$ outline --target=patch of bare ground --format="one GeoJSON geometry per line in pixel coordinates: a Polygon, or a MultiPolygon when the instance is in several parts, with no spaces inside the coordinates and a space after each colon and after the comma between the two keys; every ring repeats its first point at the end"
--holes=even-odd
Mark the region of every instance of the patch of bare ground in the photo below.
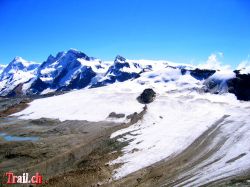
{"type": "Polygon", "coordinates": [[[120,142],[115,139],[110,139],[111,134],[119,129],[127,127],[137,122],[142,119],[143,115],[146,113],[147,107],[145,106],[142,112],[129,115],[128,118],[130,122],[122,125],[115,129],[112,129],[105,138],[101,141],[99,143],[90,153],[85,156],[80,158],[74,163],[75,167],[69,171],[53,177],[48,180],[46,186],[101,186],[109,185],[112,178],[112,173],[115,168],[119,166],[119,164],[113,165],[109,165],[109,161],[111,161],[115,159],[122,154],[121,149],[126,146],[128,142],[120,142]]]}
{"type": "Polygon", "coordinates": [[[111,179],[113,170],[117,166],[108,165],[109,161],[114,159],[121,155],[121,151],[120,150],[124,145],[114,140],[104,140],[98,148],[92,151],[87,157],[79,159],[76,164],[77,168],[73,170],[54,177],[48,180],[48,186],[85,186],[99,186],[108,183],[111,179]]]}
{"type": "Polygon", "coordinates": [[[76,169],[84,165],[84,161],[88,160],[90,154],[95,150],[102,150],[102,147],[113,144],[105,141],[109,140],[110,134],[114,131],[120,129],[122,125],[110,122],[102,122],[72,121],[58,122],[60,121],[45,119],[40,119],[44,122],[42,126],[37,120],[17,120],[14,124],[2,125],[1,130],[6,133],[17,136],[36,136],[40,138],[38,141],[9,141],[0,140],[0,173],[1,177],[6,171],[12,171],[18,174],[22,174],[23,172],[27,172],[31,175],[37,172],[41,173],[45,180],[57,175],[76,169]],[[19,128],[18,132],[16,129],[19,128]]]}
{"type": "MultiPolygon", "coordinates": [[[[57,120],[43,118],[35,120],[22,120],[8,117],[0,119],[0,132],[15,136],[26,137],[32,136],[39,137],[39,141],[6,141],[2,138],[0,141],[0,175],[3,176],[5,172],[11,171],[20,176],[23,172],[27,172],[32,175],[38,172],[42,175],[46,186],[84,186],[99,185],[100,182],[107,183],[110,179],[112,175],[112,170],[117,166],[109,166],[108,162],[118,157],[121,153],[121,149],[127,143],[121,143],[115,140],[110,140],[110,135],[119,129],[127,127],[141,119],[146,111],[146,106],[141,113],[135,113],[128,116],[129,122],[122,124],[104,121],[102,122],[75,121],[67,121],[61,122],[57,120]]],[[[0,178],[0,183],[2,183],[2,178],[0,178]]]]}
{"type": "Polygon", "coordinates": [[[10,115],[21,111],[27,107],[28,107],[28,103],[32,100],[26,99],[22,99],[21,101],[10,106],[6,107],[6,109],[0,111],[0,118],[6,117],[10,115]]]}

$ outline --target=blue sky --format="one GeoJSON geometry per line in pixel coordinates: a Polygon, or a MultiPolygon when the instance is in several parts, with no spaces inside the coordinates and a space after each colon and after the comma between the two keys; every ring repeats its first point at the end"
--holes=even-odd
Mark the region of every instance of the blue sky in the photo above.
{"type": "Polygon", "coordinates": [[[63,51],[71,48],[75,48],[84,52],[88,55],[107,60],[113,60],[118,53],[123,56],[130,59],[165,59],[185,63],[199,63],[206,60],[211,53],[224,52],[223,62],[234,66],[247,58],[250,53],[250,1],[246,0],[127,0],[25,0],[0,0],[0,63],[4,64],[8,63],[16,56],[21,56],[25,59],[40,62],[44,61],[50,53],[55,55],[58,51],[63,51]]]}

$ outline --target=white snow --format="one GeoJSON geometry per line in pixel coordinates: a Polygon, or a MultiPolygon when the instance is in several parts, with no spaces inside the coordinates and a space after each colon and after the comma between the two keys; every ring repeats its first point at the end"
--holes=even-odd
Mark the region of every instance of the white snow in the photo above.
{"type": "Polygon", "coordinates": [[[195,66],[188,64],[180,63],[164,60],[147,60],[143,59],[135,60],[128,59],[127,62],[132,63],[138,63],[140,66],[145,68],[146,66],[151,65],[154,71],[155,70],[160,70],[168,66],[172,66],[176,67],[181,66],[186,67],[188,69],[195,69],[195,66]]]}
{"type": "Polygon", "coordinates": [[[30,66],[30,63],[35,63],[33,62],[29,62],[21,57],[18,57],[18,56],[14,58],[14,62],[15,60],[14,65],[16,63],[20,63],[24,65],[24,67],[26,67],[30,66]]]}
{"type": "Polygon", "coordinates": [[[250,61],[249,60],[245,60],[243,61],[238,65],[237,70],[240,70],[240,73],[243,74],[250,74],[250,61]]]}
{"type": "Polygon", "coordinates": [[[56,89],[52,89],[48,88],[44,90],[39,94],[42,95],[54,92],[56,91],[56,89]]]}
{"type": "Polygon", "coordinates": [[[210,78],[218,79],[219,80],[226,80],[231,79],[236,77],[235,73],[233,71],[229,70],[218,70],[220,71],[216,71],[210,78]]]}
{"type": "Polygon", "coordinates": [[[227,113],[231,115],[225,120],[224,125],[221,126],[219,135],[213,142],[210,146],[210,150],[211,149],[218,144],[220,140],[226,139],[226,141],[218,151],[210,157],[202,162],[200,164],[183,175],[180,176],[180,178],[188,175],[192,173],[194,176],[184,182],[190,182],[187,186],[195,186],[205,184],[212,181],[243,173],[249,170],[250,162],[250,151],[249,147],[250,137],[249,109],[249,103],[242,103],[237,107],[233,107],[229,105],[225,106],[227,113]]]}
{"type": "Polygon", "coordinates": [[[134,72],[135,73],[140,73],[142,69],[140,68],[135,67],[134,63],[133,65],[132,63],[129,68],[127,67],[123,67],[121,70],[121,71],[130,73],[134,72]]]}
{"type": "Polygon", "coordinates": [[[12,76],[11,80],[9,77],[4,77],[0,82],[0,88],[1,92],[0,93],[1,95],[5,95],[5,93],[7,93],[12,90],[18,85],[27,81],[35,77],[34,73],[29,71],[30,72],[20,71],[16,71],[15,73],[10,76],[12,76]],[[3,89],[4,88],[6,89],[3,89]],[[1,90],[2,89],[4,90],[1,90]]]}
{"type": "Polygon", "coordinates": [[[196,186],[209,181],[246,171],[250,165],[250,150],[248,145],[250,140],[250,131],[249,114],[250,102],[239,102],[232,94],[220,95],[216,95],[206,94],[202,95],[195,92],[190,93],[183,93],[171,94],[163,96],[159,96],[154,102],[148,105],[148,111],[142,121],[127,128],[118,131],[112,134],[111,139],[120,135],[125,135],[118,141],[129,141],[129,145],[123,148],[123,155],[110,163],[113,164],[120,163],[124,164],[114,171],[114,179],[118,179],[138,170],[164,159],[169,159],[175,156],[187,147],[206,130],[214,124],[218,120],[225,115],[231,115],[228,119],[229,123],[222,127],[222,137],[229,137],[225,145],[211,158],[202,163],[199,168],[195,168],[193,172],[191,171],[185,175],[197,174],[198,175],[190,179],[191,183],[187,186],[196,186]],[[244,157],[231,163],[225,163],[229,160],[243,153],[247,154],[244,157]],[[202,169],[201,168],[219,157],[224,157],[220,161],[213,164],[202,169]],[[191,182],[195,177],[198,181],[191,182]]]}
{"type": "Polygon", "coordinates": [[[49,82],[53,80],[53,77],[38,77],[44,82],[49,82]]]}
{"type": "Polygon", "coordinates": [[[108,70],[108,66],[104,63],[101,63],[100,60],[97,59],[95,60],[88,61],[84,59],[79,58],[77,59],[81,64],[82,66],[86,66],[91,67],[93,71],[99,74],[103,74],[108,70]]]}
{"type": "MultiPolygon", "coordinates": [[[[142,110],[143,106],[136,101],[137,94],[132,94],[134,93],[116,91],[111,87],[101,87],[103,88],[88,89],[76,91],[71,92],[63,95],[46,98],[42,99],[38,99],[30,103],[30,106],[24,110],[13,115],[20,116],[21,119],[38,119],[44,117],[58,119],[62,121],[67,120],[83,120],[94,121],[115,120],[113,119],[107,118],[111,112],[122,113],[126,115],[132,114],[134,112],[139,112],[142,110]]],[[[123,118],[115,121],[125,121],[125,118],[123,118]]]]}
{"type": "Polygon", "coordinates": [[[153,78],[148,79],[152,72],[147,72],[141,77],[132,81],[128,81],[94,89],[86,89],[75,91],[62,95],[42,99],[38,99],[30,103],[30,106],[24,110],[13,115],[23,119],[36,119],[44,117],[65,120],[77,120],[100,121],[109,120],[119,122],[125,122],[125,118],[115,120],[107,117],[111,112],[122,113],[126,115],[142,111],[143,105],[137,102],[136,97],[141,93],[143,89],[151,87],[158,93],[155,101],[149,105],[143,120],[127,128],[118,131],[112,134],[111,139],[120,135],[125,135],[118,141],[129,141],[129,144],[122,149],[123,155],[112,161],[111,164],[122,163],[122,165],[114,171],[113,179],[118,179],[127,175],[164,159],[169,159],[175,156],[186,148],[198,137],[218,120],[225,115],[231,115],[227,120],[232,122],[222,127],[222,136],[230,137],[225,145],[212,157],[201,163],[200,168],[210,162],[223,155],[225,157],[221,161],[206,167],[202,170],[191,170],[200,179],[190,183],[190,186],[205,183],[205,181],[228,176],[245,170],[249,168],[250,162],[249,156],[250,154],[248,146],[250,130],[248,111],[250,107],[250,103],[237,101],[235,96],[231,94],[216,95],[208,94],[200,94],[190,88],[201,87],[200,82],[193,78],[188,73],[182,77],[177,70],[171,68],[163,72],[155,73],[153,78]],[[225,162],[245,152],[246,155],[232,163],[225,162]],[[170,79],[167,83],[164,79],[170,79]],[[175,78],[175,82],[170,80],[175,78]],[[161,80],[157,83],[155,80],[161,80]]]}
{"type": "Polygon", "coordinates": [[[1,78],[1,74],[6,66],[7,65],[1,65],[0,63],[0,76],[1,78]]]}
{"type": "Polygon", "coordinates": [[[48,67],[44,69],[42,69],[40,73],[43,74],[48,74],[53,72],[54,70],[55,72],[55,68],[53,67],[48,67]]]}
{"type": "Polygon", "coordinates": [[[201,86],[199,81],[193,78],[188,74],[181,77],[180,70],[169,68],[165,68],[164,70],[158,71],[152,74],[152,72],[146,72],[139,78],[132,81],[118,82],[108,86],[91,89],[86,89],[75,91],[62,95],[48,98],[40,99],[31,102],[29,107],[19,113],[13,115],[17,116],[21,116],[22,119],[37,119],[43,117],[54,118],[62,120],[78,120],[99,121],[106,120],[108,115],[112,112],[121,113],[128,115],[142,110],[143,105],[138,103],[136,99],[144,89],[150,87],[156,90],[160,94],[164,94],[169,91],[178,90],[182,90],[201,86]]]}
{"type": "Polygon", "coordinates": [[[194,102],[194,98],[160,96],[153,103],[148,106],[148,111],[142,121],[125,129],[123,129],[112,134],[111,138],[118,136],[127,132],[131,132],[129,134],[124,136],[124,140],[132,141],[123,150],[124,155],[112,162],[113,163],[124,163],[120,168],[115,171],[114,177],[115,179],[123,177],[128,174],[150,165],[165,158],[175,155],[192,143],[200,134],[206,130],[217,120],[224,115],[224,109],[221,107],[216,105],[212,107],[210,102],[206,101],[200,101],[194,102]],[[136,149],[139,151],[132,152],[136,149]]]}
{"type": "Polygon", "coordinates": [[[36,76],[36,69],[38,65],[38,63],[27,61],[20,57],[16,57],[8,66],[6,66],[2,73],[0,77],[0,95],[4,96],[5,95],[6,95],[11,91],[18,85],[26,82],[36,76]]]}

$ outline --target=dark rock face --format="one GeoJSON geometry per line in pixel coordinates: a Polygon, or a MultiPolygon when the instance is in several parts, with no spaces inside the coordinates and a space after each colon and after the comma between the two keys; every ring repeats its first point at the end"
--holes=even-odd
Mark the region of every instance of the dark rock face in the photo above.
{"type": "Polygon", "coordinates": [[[127,68],[131,68],[130,65],[134,66],[134,67],[138,68],[139,65],[135,63],[131,64],[128,63],[124,57],[118,55],[115,59],[114,64],[115,65],[110,66],[110,67],[107,72],[106,75],[108,78],[109,79],[104,80],[102,84],[106,85],[107,84],[111,84],[115,82],[116,81],[123,82],[127,80],[140,77],[140,76],[138,73],[134,72],[126,72],[122,71],[122,68],[127,67],[127,68]]]}
{"type": "Polygon", "coordinates": [[[147,104],[153,102],[153,100],[154,100],[156,96],[156,92],[152,89],[148,88],[149,89],[145,89],[139,97],[137,98],[139,102],[143,104],[147,104]]]}
{"type": "Polygon", "coordinates": [[[234,93],[238,100],[249,101],[250,99],[250,74],[239,74],[239,72],[237,71],[235,71],[236,75],[236,78],[231,79],[227,81],[228,87],[228,92],[230,93],[234,93]]]}
{"type": "Polygon", "coordinates": [[[184,75],[186,74],[187,70],[183,68],[182,70],[181,68],[181,74],[184,75]]]}
{"type": "Polygon", "coordinates": [[[90,83],[92,79],[92,78],[96,76],[96,74],[92,69],[91,67],[84,67],[80,73],[73,79],[70,82],[67,86],[64,86],[58,89],[57,91],[68,91],[74,89],[80,89],[85,87],[90,84],[90,83]]]}
{"type": "Polygon", "coordinates": [[[127,59],[119,55],[117,55],[115,59],[115,62],[123,61],[127,61],[125,60],[127,59]]]}
{"type": "Polygon", "coordinates": [[[22,95],[22,88],[23,84],[20,84],[18,85],[10,92],[5,96],[9,97],[13,97],[22,95]]]}
{"type": "Polygon", "coordinates": [[[36,94],[40,93],[44,90],[48,88],[50,85],[44,82],[39,78],[38,78],[31,84],[31,88],[28,90],[28,94],[36,94]]]}
{"type": "Polygon", "coordinates": [[[91,67],[81,65],[80,61],[78,61],[79,58],[87,61],[94,60],[94,58],[90,57],[83,53],[73,49],[71,49],[66,52],[59,52],[55,57],[50,55],[46,61],[42,63],[38,69],[37,74],[37,78],[33,82],[27,92],[29,94],[39,94],[44,90],[48,88],[58,91],[68,91],[72,89],[80,89],[86,87],[91,81],[91,80],[96,74],[91,67]],[[47,69],[52,69],[49,71],[43,71],[47,69]]]}
{"type": "Polygon", "coordinates": [[[109,76],[109,79],[105,80],[104,83],[105,84],[110,84],[115,82],[116,80],[120,82],[123,82],[127,80],[140,77],[140,75],[136,73],[132,73],[122,72],[120,73],[115,76],[109,76]]]}
{"type": "Polygon", "coordinates": [[[204,81],[204,91],[207,92],[214,94],[224,93],[228,91],[228,89],[227,85],[226,80],[214,79],[214,78],[212,79],[210,78],[204,81]]]}
{"type": "MultiPolygon", "coordinates": [[[[199,80],[204,80],[208,78],[213,75],[216,71],[214,70],[198,69],[198,68],[194,70],[188,70],[190,71],[190,75],[196,79],[199,80]]],[[[183,68],[182,70],[182,74],[184,73],[185,75],[186,71],[185,69],[185,72],[183,68]]]]}
{"type": "Polygon", "coordinates": [[[226,80],[213,79],[209,78],[210,79],[205,80],[204,85],[205,86],[204,89],[205,92],[209,92],[213,94],[225,93],[228,92],[234,94],[237,98],[238,100],[249,101],[250,101],[250,74],[240,74],[239,71],[234,71],[234,72],[236,76],[237,77],[226,80]]]}
{"type": "MultiPolygon", "coordinates": [[[[122,69],[125,68],[131,68],[132,65],[136,68],[140,68],[139,64],[127,62],[125,58],[119,55],[116,57],[113,65],[109,67],[109,68],[105,75],[107,79],[104,79],[100,82],[92,82],[92,80],[97,74],[91,67],[87,66],[82,66],[78,59],[80,58],[89,61],[94,59],[88,56],[81,52],[74,50],[70,50],[66,52],[59,52],[55,57],[50,55],[46,61],[42,63],[37,72],[37,77],[27,92],[30,94],[39,94],[44,90],[48,88],[58,91],[68,91],[74,89],[80,89],[85,87],[89,85],[91,88],[96,87],[104,86],[116,82],[116,81],[121,82],[131,79],[140,77],[140,73],[136,72],[127,72],[122,69]]],[[[100,65],[95,68],[104,68],[100,65]]]]}

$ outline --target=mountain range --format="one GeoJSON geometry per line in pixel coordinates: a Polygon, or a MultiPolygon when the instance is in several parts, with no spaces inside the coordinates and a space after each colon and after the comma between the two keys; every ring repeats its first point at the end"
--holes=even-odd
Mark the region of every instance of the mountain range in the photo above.
{"type": "Polygon", "coordinates": [[[192,82],[186,81],[182,88],[186,88],[186,84],[190,85],[187,89],[198,89],[202,92],[209,92],[215,94],[222,94],[226,92],[233,93],[240,100],[250,100],[250,74],[243,69],[236,70],[220,69],[206,69],[191,65],[183,64],[175,64],[168,61],[157,61],[137,60],[139,61],[128,60],[120,55],[116,56],[114,62],[106,62],[96,58],[88,56],[82,52],[74,49],[71,49],[65,52],[60,52],[55,56],[50,55],[47,60],[40,64],[35,62],[27,61],[20,57],[16,57],[6,66],[0,65],[0,96],[10,97],[24,95],[44,94],[63,91],[68,91],[76,89],[89,88],[104,86],[118,82],[130,81],[141,77],[138,81],[143,84],[148,81],[152,81],[162,83],[171,81],[176,84],[180,84],[179,80],[188,75],[197,81],[195,85],[192,82]]]}

